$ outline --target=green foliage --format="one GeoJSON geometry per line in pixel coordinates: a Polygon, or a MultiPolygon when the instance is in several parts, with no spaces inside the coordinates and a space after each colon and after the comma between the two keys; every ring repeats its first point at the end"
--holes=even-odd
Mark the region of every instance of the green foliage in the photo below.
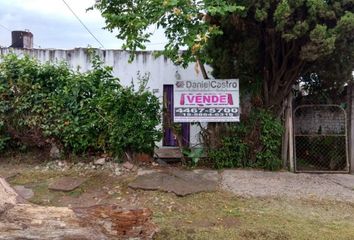
{"type": "Polygon", "coordinates": [[[227,136],[222,137],[221,144],[218,148],[214,149],[208,149],[208,156],[214,165],[214,167],[218,169],[223,168],[237,168],[250,167],[247,161],[250,149],[246,142],[246,135],[249,130],[245,125],[243,121],[241,123],[233,125],[229,127],[227,136]]]}
{"type": "Polygon", "coordinates": [[[92,56],[92,70],[86,73],[74,72],[64,63],[55,64],[51,63],[41,64],[28,56],[19,59],[15,54],[10,54],[3,57],[0,67],[0,115],[1,123],[0,130],[1,136],[0,147],[11,137],[10,144],[18,144],[41,147],[53,141],[61,145],[68,151],[76,153],[82,153],[90,151],[100,151],[111,152],[116,155],[121,155],[124,151],[139,152],[151,152],[154,146],[154,142],[160,138],[160,134],[156,127],[159,123],[159,104],[158,99],[145,89],[146,84],[142,83],[140,89],[135,92],[134,87],[125,87],[121,86],[118,79],[112,76],[112,68],[104,66],[97,56],[92,56]]]}
{"type": "Polygon", "coordinates": [[[196,167],[198,164],[201,158],[203,157],[204,153],[204,148],[192,148],[190,149],[183,149],[182,153],[188,158],[191,160],[191,165],[192,167],[196,167]]]}
{"type": "Polygon", "coordinates": [[[260,110],[256,115],[255,113],[251,122],[258,120],[260,125],[260,136],[259,138],[262,149],[256,153],[257,166],[267,169],[272,170],[276,170],[281,168],[281,160],[279,157],[280,154],[281,140],[283,129],[282,125],[280,120],[276,119],[268,112],[260,110]]]}
{"type": "Polygon", "coordinates": [[[227,136],[222,138],[221,146],[216,149],[209,149],[208,156],[216,168],[261,168],[271,170],[276,170],[281,168],[281,162],[279,157],[280,153],[281,138],[283,129],[280,121],[274,118],[270,113],[263,110],[254,110],[248,120],[233,125],[229,127],[227,136]]]}
{"type": "Polygon", "coordinates": [[[117,106],[112,106],[111,120],[112,126],[109,142],[111,143],[111,147],[113,151],[122,155],[123,151],[152,153],[155,146],[155,142],[159,140],[161,136],[160,132],[156,130],[156,126],[160,123],[160,107],[158,99],[150,93],[144,90],[140,90],[136,93],[132,87],[122,90],[118,100],[113,103],[117,106]]]}
{"type": "Polygon", "coordinates": [[[324,80],[319,78],[319,75],[313,73],[309,73],[304,75],[301,79],[302,87],[296,92],[296,96],[295,101],[296,105],[305,104],[332,104],[345,105],[347,104],[347,100],[346,96],[347,92],[347,88],[339,82],[324,81],[324,80]]]}
{"type": "Polygon", "coordinates": [[[2,152],[5,148],[9,139],[10,139],[7,135],[5,131],[4,133],[4,122],[2,121],[0,121],[0,152],[2,152]]]}
{"type": "Polygon", "coordinates": [[[217,26],[213,24],[209,24],[206,20],[211,16],[225,15],[243,10],[244,9],[231,1],[223,0],[207,0],[201,1],[179,0],[154,0],[130,1],[118,0],[114,1],[106,0],[99,0],[91,9],[95,8],[101,11],[102,15],[106,20],[106,29],[111,31],[116,30],[118,31],[117,37],[125,40],[124,49],[129,49],[134,51],[138,49],[145,49],[145,43],[149,42],[149,37],[154,33],[148,29],[152,26],[163,29],[168,42],[165,46],[164,54],[173,60],[178,63],[185,63],[194,59],[195,55],[201,52],[203,47],[210,37],[221,33],[217,26]],[[182,54],[180,51],[181,47],[185,48],[187,46],[188,50],[182,54]]]}
{"type": "Polygon", "coordinates": [[[262,93],[264,106],[274,112],[279,111],[282,101],[289,93],[292,87],[300,77],[310,73],[315,73],[328,84],[342,85],[352,80],[352,71],[354,67],[354,6],[352,1],[297,0],[293,1],[284,0],[278,1],[255,1],[232,1],[246,8],[243,14],[230,14],[226,16],[216,17],[211,22],[216,22],[223,34],[211,37],[206,52],[214,71],[213,76],[227,78],[236,77],[240,78],[240,84],[247,86],[255,84],[254,79],[262,78],[264,92],[262,93]]]}

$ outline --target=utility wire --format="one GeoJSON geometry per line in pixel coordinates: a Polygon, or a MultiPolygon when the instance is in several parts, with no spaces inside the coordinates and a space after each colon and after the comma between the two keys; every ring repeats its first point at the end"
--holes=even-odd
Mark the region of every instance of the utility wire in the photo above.
{"type": "Polygon", "coordinates": [[[96,37],[88,28],[81,20],[78,16],[69,5],[65,0],[62,0],[67,7],[71,12],[77,19],[81,24],[94,39],[100,44],[103,49],[104,47],[103,45],[96,37]]]}
{"type": "Polygon", "coordinates": [[[0,25],[0,26],[10,32],[11,32],[11,30],[5,26],[1,24],[0,25]]]}

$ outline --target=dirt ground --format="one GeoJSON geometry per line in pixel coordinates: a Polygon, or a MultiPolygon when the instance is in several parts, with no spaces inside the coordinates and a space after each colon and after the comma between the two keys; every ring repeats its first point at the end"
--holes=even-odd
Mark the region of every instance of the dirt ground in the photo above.
{"type": "Polygon", "coordinates": [[[1,158],[0,169],[0,175],[7,177],[9,182],[14,186],[19,185],[33,190],[34,194],[28,201],[41,205],[62,206],[86,206],[109,203],[124,206],[142,206],[149,207],[154,213],[153,221],[159,226],[160,230],[155,239],[278,239],[354,239],[354,207],[351,184],[353,180],[352,176],[345,176],[339,180],[334,175],[328,176],[309,176],[293,175],[289,173],[268,173],[253,171],[230,170],[219,172],[220,176],[219,188],[215,191],[192,194],[180,198],[173,193],[158,191],[135,190],[128,187],[129,183],[135,180],[138,174],[151,173],[164,170],[158,166],[151,166],[144,169],[135,167],[127,171],[123,169],[116,174],[117,170],[89,165],[85,168],[77,168],[63,164],[57,167],[49,167],[53,163],[26,163],[26,161],[6,161],[1,158]],[[73,191],[67,192],[53,191],[48,189],[48,185],[62,176],[78,177],[86,179],[84,183],[73,191]],[[291,192],[296,194],[285,194],[291,192]]]}

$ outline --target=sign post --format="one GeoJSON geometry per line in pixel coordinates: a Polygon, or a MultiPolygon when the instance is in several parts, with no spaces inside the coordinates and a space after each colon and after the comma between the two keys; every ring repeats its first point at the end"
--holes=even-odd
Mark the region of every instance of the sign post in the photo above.
{"type": "Polygon", "coordinates": [[[213,80],[203,80],[197,81],[193,80],[187,81],[180,80],[175,83],[174,90],[174,122],[240,122],[239,102],[239,79],[231,79],[223,80],[215,79],[213,80]]]}

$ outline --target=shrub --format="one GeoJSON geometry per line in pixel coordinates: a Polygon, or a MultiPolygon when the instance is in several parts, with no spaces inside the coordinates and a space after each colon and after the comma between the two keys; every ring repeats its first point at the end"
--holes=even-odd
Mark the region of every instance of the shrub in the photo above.
{"type": "Polygon", "coordinates": [[[156,142],[160,137],[160,132],[156,128],[160,120],[159,100],[145,88],[146,82],[142,84],[136,92],[133,87],[123,87],[112,74],[112,68],[104,66],[97,56],[92,56],[92,70],[86,73],[74,72],[64,63],[49,63],[41,64],[36,60],[27,56],[20,58],[12,53],[3,57],[0,67],[0,123],[0,149],[6,144],[11,145],[18,144],[41,147],[53,141],[63,146],[67,152],[80,153],[91,151],[111,152],[115,155],[121,155],[125,152],[152,152],[156,142]]]}
{"type": "Polygon", "coordinates": [[[282,126],[280,120],[276,119],[268,112],[264,110],[254,109],[251,114],[250,117],[242,122],[233,124],[227,127],[227,134],[221,138],[221,145],[217,148],[208,150],[208,156],[216,168],[248,168],[261,168],[271,170],[276,170],[281,168],[280,151],[282,131],[282,126]]]}
{"type": "Polygon", "coordinates": [[[131,86],[130,88],[121,89],[121,91],[115,102],[115,106],[112,106],[111,121],[111,129],[109,141],[111,149],[112,149],[117,153],[122,154],[123,150],[130,153],[135,152],[139,152],[152,153],[156,142],[160,139],[161,135],[159,131],[156,131],[155,127],[160,123],[160,107],[158,99],[148,92],[141,89],[135,93],[131,86]]]}
{"type": "Polygon", "coordinates": [[[261,110],[255,114],[254,114],[252,122],[256,122],[258,119],[260,126],[260,134],[259,138],[261,147],[259,151],[256,152],[256,158],[257,166],[265,169],[272,170],[277,170],[281,168],[282,164],[280,157],[281,139],[283,131],[283,128],[280,120],[275,118],[268,112],[264,110],[261,110]]]}
{"type": "Polygon", "coordinates": [[[227,136],[224,136],[221,141],[221,146],[216,149],[210,149],[208,152],[208,156],[214,165],[214,167],[219,169],[222,168],[238,168],[249,167],[247,160],[249,153],[249,147],[245,141],[245,136],[247,132],[247,128],[245,127],[243,123],[237,125],[233,125],[229,127],[227,136]]]}

